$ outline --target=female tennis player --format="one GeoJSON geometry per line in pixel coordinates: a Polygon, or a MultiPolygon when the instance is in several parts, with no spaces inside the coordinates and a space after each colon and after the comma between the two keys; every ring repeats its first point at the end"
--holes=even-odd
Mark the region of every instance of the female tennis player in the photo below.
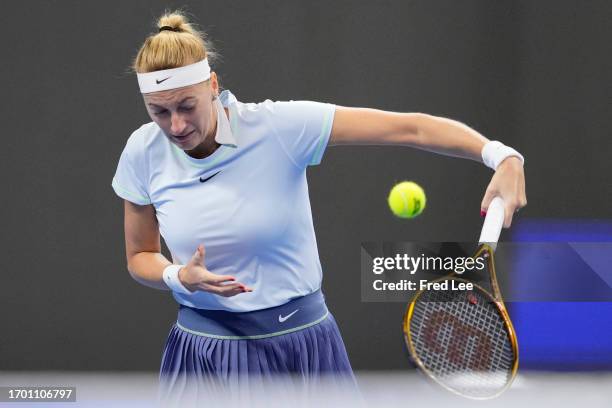
{"type": "Polygon", "coordinates": [[[187,380],[230,387],[249,381],[252,377],[271,378],[278,374],[291,374],[308,383],[328,373],[334,378],[354,379],[339,330],[320,290],[322,274],[314,232],[306,178],[306,167],[319,164],[327,146],[355,144],[401,145],[484,162],[495,171],[481,204],[484,212],[493,196],[500,195],[507,204],[505,226],[509,227],[514,212],[526,204],[522,155],[499,142],[490,141],[469,127],[453,120],[417,113],[396,113],[307,101],[242,103],[228,89],[220,93],[218,78],[209,66],[210,49],[202,34],[194,29],[181,13],[167,13],[158,20],[158,32],[146,38],[133,63],[147,112],[153,120],[131,133],[121,157],[111,186],[125,202],[125,241],[129,272],[136,281],[156,289],[171,290],[179,306],[177,323],[171,328],[162,359],[160,377],[164,396],[181,390],[187,380]],[[171,262],[161,254],[160,234],[164,239],[172,255],[171,262]]]}

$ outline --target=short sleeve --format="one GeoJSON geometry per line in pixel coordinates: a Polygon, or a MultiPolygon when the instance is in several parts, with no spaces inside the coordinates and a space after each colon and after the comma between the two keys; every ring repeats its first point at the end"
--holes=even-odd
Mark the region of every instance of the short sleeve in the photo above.
{"type": "Polygon", "coordinates": [[[112,186],[115,192],[119,197],[139,205],[147,205],[151,203],[148,192],[147,184],[143,181],[147,179],[147,170],[145,164],[143,143],[139,143],[138,130],[130,136],[120,157],[116,172],[112,182],[112,186]]]}
{"type": "Polygon", "coordinates": [[[304,168],[310,165],[319,165],[330,137],[336,105],[309,101],[290,101],[288,102],[274,102],[269,105],[272,116],[273,125],[280,143],[290,158],[297,166],[304,168]]]}

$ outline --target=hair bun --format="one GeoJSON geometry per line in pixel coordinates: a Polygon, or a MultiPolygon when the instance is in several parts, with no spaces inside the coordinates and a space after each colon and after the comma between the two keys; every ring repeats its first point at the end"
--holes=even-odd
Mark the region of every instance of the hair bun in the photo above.
{"type": "Polygon", "coordinates": [[[133,71],[137,73],[144,73],[167,69],[176,68],[198,62],[206,58],[209,62],[214,62],[215,54],[204,33],[200,31],[188,21],[187,17],[180,11],[168,11],[156,20],[156,31],[151,33],[140,48],[132,64],[133,71]],[[178,33],[181,35],[160,34],[164,31],[178,33]]]}
{"type": "Polygon", "coordinates": [[[164,31],[183,32],[190,32],[191,28],[186,16],[180,12],[167,12],[159,18],[157,24],[158,28],[158,32],[164,31]]]}

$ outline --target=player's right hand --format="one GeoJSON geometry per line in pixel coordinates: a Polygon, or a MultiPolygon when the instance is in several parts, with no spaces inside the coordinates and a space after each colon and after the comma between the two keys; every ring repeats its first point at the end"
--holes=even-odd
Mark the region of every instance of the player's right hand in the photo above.
{"type": "Polygon", "coordinates": [[[234,296],[242,293],[251,292],[252,289],[241,283],[236,281],[235,277],[228,275],[221,275],[215,274],[209,271],[204,264],[205,256],[205,249],[203,245],[199,245],[191,259],[179,272],[179,279],[186,288],[191,291],[203,291],[226,297],[234,296]]]}

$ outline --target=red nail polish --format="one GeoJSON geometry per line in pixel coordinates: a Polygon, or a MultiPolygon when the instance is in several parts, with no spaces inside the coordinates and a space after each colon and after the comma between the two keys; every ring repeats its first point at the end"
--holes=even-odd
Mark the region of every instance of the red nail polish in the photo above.
{"type": "Polygon", "coordinates": [[[486,211],[481,210],[480,212],[480,216],[483,217],[485,217],[487,213],[486,212],[486,211]]]}

